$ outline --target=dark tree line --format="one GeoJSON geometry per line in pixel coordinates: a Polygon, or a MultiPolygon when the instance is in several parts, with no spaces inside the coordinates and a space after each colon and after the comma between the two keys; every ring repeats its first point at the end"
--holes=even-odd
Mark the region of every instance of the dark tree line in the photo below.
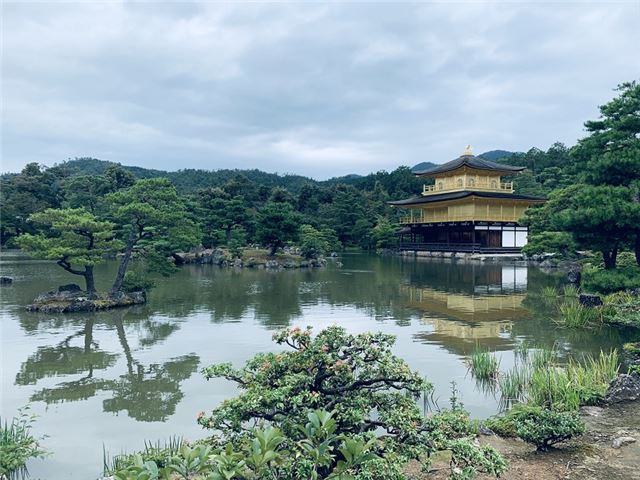
{"type": "MultiPolygon", "coordinates": [[[[296,229],[287,227],[287,223],[308,224],[317,229],[333,229],[344,246],[375,247],[377,239],[374,229],[380,222],[395,220],[394,213],[385,203],[389,200],[416,195],[420,190],[423,182],[415,177],[408,167],[401,167],[392,172],[383,171],[363,177],[348,177],[321,182],[296,176],[279,176],[256,171],[235,171],[207,172],[208,185],[198,188],[202,184],[201,171],[183,169],[179,176],[181,189],[168,178],[187,214],[197,222],[202,234],[201,243],[206,247],[252,243],[276,243],[278,248],[285,242],[296,239],[296,229]],[[281,223],[283,232],[277,238],[264,227],[276,228],[281,223]],[[276,209],[282,217],[281,222],[266,220],[276,209]]],[[[78,159],[50,168],[30,163],[18,174],[9,174],[2,177],[1,198],[2,202],[1,223],[2,244],[11,246],[17,237],[25,233],[36,233],[38,225],[28,219],[31,215],[48,209],[83,208],[99,218],[105,218],[115,200],[122,196],[116,192],[126,190],[140,180],[151,180],[146,175],[153,170],[139,169],[144,175],[140,178],[133,174],[134,169],[91,159],[78,159]]],[[[166,172],[157,171],[160,177],[166,177],[166,172]]]]}

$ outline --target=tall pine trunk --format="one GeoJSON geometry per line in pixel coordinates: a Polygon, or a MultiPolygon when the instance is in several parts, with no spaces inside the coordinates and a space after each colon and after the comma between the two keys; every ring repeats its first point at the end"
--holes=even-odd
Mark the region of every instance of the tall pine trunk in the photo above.
{"type": "Polygon", "coordinates": [[[618,249],[616,246],[614,249],[602,251],[603,258],[605,269],[608,270],[614,269],[616,268],[618,249]]]}
{"type": "Polygon", "coordinates": [[[122,292],[123,281],[132,255],[133,249],[136,243],[136,235],[133,226],[132,227],[127,242],[125,250],[120,262],[114,283],[110,293],[112,296],[116,296],[122,292]]]}
{"type": "Polygon", "coordinates": [[[86,287],[86,291],[89,298],[94,298],[96,293],[95,283],[94,279],[93,270],[93,266],[85,265],[85,269],[83,274],[85,281],[86,287]]]}
{"type": "Polygon", "coordinates": [[[93,271],[93,266],[85,265],[83,270],[79,270],[72,268],[71,264],[65,258],[57,260],[57,264],[61,267],[66,271],[72,274],[82,276],[85,281],[85,290],[89,298],[95,298],[96,291],[95,286],[93,271]]]}

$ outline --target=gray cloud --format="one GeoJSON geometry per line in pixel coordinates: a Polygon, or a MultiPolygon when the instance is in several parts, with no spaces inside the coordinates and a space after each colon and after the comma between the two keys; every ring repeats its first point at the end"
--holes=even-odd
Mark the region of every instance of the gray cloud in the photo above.
{"type": "Polygon", "coordinates": [[[75,156],[92,156],[128,164],[173,170],[181,168],[258,168],[270,171],[298,173],[320,178],[349,173],[362,173],[425,161],[444,162],[458,155],[468,142],[478,151],[500,148],[522,150],[535,146],[545,148],[557,140],[571,144],[583,134],[582,122],[597,116],[597,106],[612,97],[615,84],[640,77],[638,58],[640,3],[468,3],[400,4],[386,3],[314,4],[308,3],[248,4],[136,2],[68,3],[64,2],[32,3],[6,1],[3,5],[2,171],[17,171],[30,160],[50,165],[75,156]]]}

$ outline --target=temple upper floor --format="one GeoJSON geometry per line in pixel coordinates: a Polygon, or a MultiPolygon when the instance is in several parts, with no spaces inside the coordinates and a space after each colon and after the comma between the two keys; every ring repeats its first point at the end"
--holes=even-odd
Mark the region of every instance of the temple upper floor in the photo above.
{"type": "Polygon", "coordinates": [[[482,191],[508,193],[513,193],[513,182],[502,182],[502,175],[512,175],[524,170],[524,168],[496,163],[473,155],[469,146],[462,155],[451,161],[428,170],[416,172],[417,177],[434,178],[434,183],[430,185],[424,185],[422,195],[433,195],[447,192],[464,191],[482,191]]]}
{"type": "Polygon", "coordinates": [[[478,191],[491,191],[507,193],[513,193],[513,182],[502,182],[500,176],[496,175],[486,175],[480,174],[470,171],[462,172],[452,175],[444,175],[435,177],[435,181],[433,185],[423,185],[422,195],[428,195],[449,192],[469,190],[478,191]]]}

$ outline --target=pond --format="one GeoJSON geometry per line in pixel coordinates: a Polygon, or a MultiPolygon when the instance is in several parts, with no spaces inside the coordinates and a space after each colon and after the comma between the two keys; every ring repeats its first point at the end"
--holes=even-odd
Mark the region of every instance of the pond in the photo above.
{"type": "MultiPolygon", "coordinates": [[[[497,351],[503,369],[513,364],[513,348],[523,340],[539,346],[558,345],[562,352],[592,352],[621,346],[624,332],[607,327],[596,331],[561,329],[554,324],[540,294],[544,286],[557,285],[560,279],[532,267],[510,263],[469,263],[440,259],[408,259],[360,254],[344,254],[341,268],[333,261],[324,269],[273,272],[249,269],[238,271],[210,266],[184,266],[171,278],[159,278],[146,306],[88,314],[43,314],[26,312],[24,308],[37,294],[75,279],[50,262],[28,260],[15,253],[3,253],[2,274],[14,277],[14,284],[3,288],[0,308],[2,353],[1,416],[10,418],[25,403],[39,416],[34,432],[49,435],[45,442],[53,456],[28,465],[34,479],[93,479],[100,475],[104,449],[112,454],[141,448],[145,440],[163,440],[175,434],[193,439],[206,435],[195,422],[198,411],[208,410],[235,393],[234,385],[222,380],[205,381],[199,370],[215,362],[229,361],[238,366],[257,352],[280,349],[270,341],[273,332],[284,327],[312,325],[316,330],[337,323],[352,333],[376,330],[397,335],[396,352],[434,384],[436,404],[446,407],[452,381],[456,382],[464,404],[474,417],[485,418],[498,411],[499,398],[477,386],[466,370],[465,358],[478,345],[497,351]]],[[[97,279],[113,279],[116,265],[112,262],[97,268],[97,279]]]]}

